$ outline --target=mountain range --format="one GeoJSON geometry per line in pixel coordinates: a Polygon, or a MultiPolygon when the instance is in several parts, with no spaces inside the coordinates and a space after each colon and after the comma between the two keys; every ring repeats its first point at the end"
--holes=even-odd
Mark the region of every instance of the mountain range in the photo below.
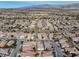
{"type": "MultiPolygon", "coordinates": [[[[64,5],[50,5],[50,4],[40,4],[40,5],[32,5],[32,6],[26,7],[25,5],[24,7],[19,7],[19,8],[10,8],[10,9],[43,9],[44,8],[45,9],[45,8],[52,9],[52,8],[60,8],[60,9],[79,9],[79,3],[65,4],[64,5]]],[[[6,9],[6,8],[2,8],[2,9],[6,9]]],[[[7,8],[8,10],[9,8],[7,8]]],[[[0,8],[1,9],[1,8],[0,8]]]]}
{"type": "Polygon", "coordinates": [[[28,9],[34,9],[47,8],[58,8],[71,9],[79,9],[79,3],[73,3],[71,4],[59,5],[53,5],[47,4],[35,5],[27,7],[26,6],[24,7],[19,7],[25,9],[27,8],[28,9]]]}

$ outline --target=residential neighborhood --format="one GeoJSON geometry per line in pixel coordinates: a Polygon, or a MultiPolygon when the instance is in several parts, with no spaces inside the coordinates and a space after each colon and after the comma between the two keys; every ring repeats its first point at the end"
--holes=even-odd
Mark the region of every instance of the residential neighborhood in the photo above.
{"type": "Polygon", "coordinates": [[[67,9],[51,8],[53,9],[45,8],[42,8],[38,9],[0,9],[0,57],[79,57],[79,12],[77,13],[75,13],[79,10],[76,9],[74,13],[74,10],[72,9],[67,9]]]}

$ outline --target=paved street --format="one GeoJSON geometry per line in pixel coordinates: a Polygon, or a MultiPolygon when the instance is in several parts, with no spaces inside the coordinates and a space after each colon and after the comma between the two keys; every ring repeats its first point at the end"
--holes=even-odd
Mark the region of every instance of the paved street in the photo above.
{"type": "Polygon", "coordinates": [[[72,43],[79,51],[79,46],[75,43],[72,41],[72,43]]]}
{"type": "Polygon", "coordinates": [[[63,52],[62,52],[60,47],[59,44],[58,44],[55,42],[54,41],[53,39],[52,44],[55,54],[55,57],[63,57],[64,56],[63,52]]]}
{"type": "Polygon", "coordinates": [[[21,46],[21,42],[18,38],[16,45],[17,44],[16,48],[12,49],[12,51],[10,55],[11,57],[15,57],[17,54],[17,53],[21,46]]]}

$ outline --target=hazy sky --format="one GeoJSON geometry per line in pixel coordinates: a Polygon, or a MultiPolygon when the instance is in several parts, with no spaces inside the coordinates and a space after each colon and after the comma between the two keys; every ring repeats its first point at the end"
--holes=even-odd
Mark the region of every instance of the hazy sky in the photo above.
{"type": "Polygon", "coordinates": [[[75,3],[79,3],[79,1],[0,1],[0,8],[14,8],[28,6],[26,7],[36,5],[44,4],[57,5],[68,4],[75,3]]]}

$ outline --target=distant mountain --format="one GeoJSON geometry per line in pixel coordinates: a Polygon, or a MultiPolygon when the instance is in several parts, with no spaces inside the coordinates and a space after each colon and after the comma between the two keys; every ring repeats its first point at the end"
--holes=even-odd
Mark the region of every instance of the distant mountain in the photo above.
{"type": "MultiPolygon", "coordinates": [[[[37,9],[50,8],[50,9],[54,8],[67,9],[79,9],[79,3],[71,3],[73,4],[68,4],[60,5],[56,5],[44,4],[36,5],[25,7],[27,6],[16,8],[2,8],[3,9],[37,9]]],[[[0,8],[0,9],[1,9],[1,8],[0,8]]]]}
{"type": "Polygon", "coordinates": [[[22,7],[20,8],[27,9],[25,8],[32,9],[36,9],[47,8],[60,8],[61,5],[52,5],[46,4],[43,4],[39,5],[35,5],[27,7],[25,6],[26,7],[22,7]]]}
{"type": "Polygon", "coordinates": [[[61,6],[61,8],[68,9],[79,9],[79,3],[71,3],[73,4],[69,4],[61,6]]]}
{"type": "Polygon", "coordinates": [[[73,3],[71,4],[59,5],[53,5],[47,4],[35,5],[27,7],[25,6],[26,7],[22,7],[20,8],[27,9],[25,8],[30,9],[34,9],[47,8],[60,8],[64,9],[62,8],[67,9],[79,9],[79,3],[73,3]]]}

